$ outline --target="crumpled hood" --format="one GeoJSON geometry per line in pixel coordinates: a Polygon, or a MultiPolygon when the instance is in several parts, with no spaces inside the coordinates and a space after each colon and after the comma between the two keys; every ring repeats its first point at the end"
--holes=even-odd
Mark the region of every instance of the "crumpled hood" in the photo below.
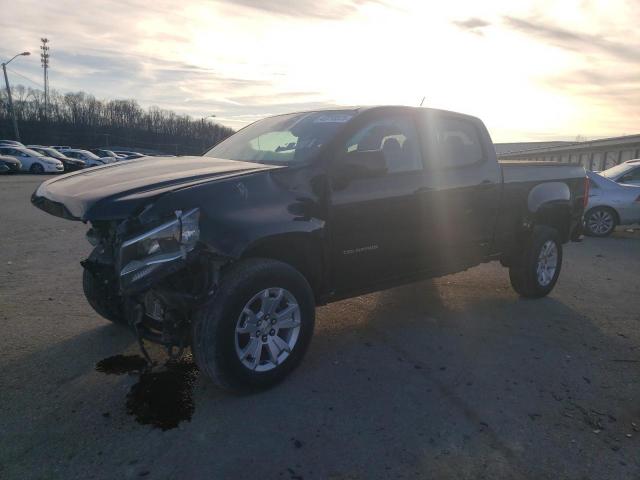
{"type": "Polygon", "coordinates": [[[100,220],[114,220],[128,217],[151,200],[167,192],[219,179],[282,167],[246,162],[194,156],[195,157],[146,157],[129,161],[122,161],[88,169],[53,178],[42,183],[32,195],[32,204],[50,214],[73,220],[91,221],[100,220]]]}

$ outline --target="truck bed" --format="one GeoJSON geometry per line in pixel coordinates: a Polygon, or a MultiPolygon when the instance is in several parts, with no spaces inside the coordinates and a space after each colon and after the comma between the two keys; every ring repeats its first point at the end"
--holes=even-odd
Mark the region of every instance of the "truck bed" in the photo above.
{"type": "Polygon", "coordinates": [[[503,179],[503,183],[499,217],[496,229],[494,247],[496,252],[508,252],[519,244],[518,232],[522,232],[527,225],[536,223],[536,215],[532,213],[538,210],[540,199],[555,199],[547,205],[554,205],[552,209],[537,214],[548,216],[546,222],[557,226],[563,242],[577,239],[581,232],[581,220],[585,193],[585,171],[583,165],[550,162],[520,161],[499,161],[503,179]]]}
{"type": "Polygon", "coordinates": [[[503,173],[503,180],[505,183],[514,182],[533,182],[537,183],[541,181],[575,179],[584,179],[585,175],[584,167],[580,164],[575,164],[550,162],[520,161],[506,160],[498,162],[502,169],[503,173]]]}

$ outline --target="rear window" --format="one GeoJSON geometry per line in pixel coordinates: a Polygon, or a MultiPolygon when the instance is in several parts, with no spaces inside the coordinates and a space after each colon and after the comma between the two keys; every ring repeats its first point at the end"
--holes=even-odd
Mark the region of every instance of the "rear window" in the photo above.
{"type": "Polygon", "coordinates": [[[428,115],[424,127],[427,131],[426,139],[427,139],[428,162],[433,166],[448,167],[461,167],[480,162],[485,159],[481,136],[474,122],[463,118],[445,115],[428,115]]]}

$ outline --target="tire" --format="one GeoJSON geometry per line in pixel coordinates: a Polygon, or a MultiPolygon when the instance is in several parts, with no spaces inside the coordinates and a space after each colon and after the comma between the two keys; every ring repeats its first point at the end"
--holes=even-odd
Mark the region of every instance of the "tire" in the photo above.
{"type": "Polygon", "coordinates": [[[40,174],[44,173],[44,167],[39,163],[35,162],[31,165],[30,170],[30,172],[34,174],[40,174]]]}
{"type": "Polygon", "coordinates": [[[101,285],[91,272],[85,268],[83,272],[83,288],[86,299],[92,308],[100,315],[107,320],[115,324],[122,325],[128,325],[123,312],[123,308],[121,300],[109,291],[106,285],[101,285]]]}
{"type": "Polygon", "coordinates": [[[194,316],[192,326],[192,350],[197,364],[219,387],[238,392],[248,392],[266,389],[280,382],[301,362],[312,338],[315,321],[315,304],[312,290],[304,276],[288,264],[274,260],[254,258],[242,261],[235,265],[225,274],[213,299],[199,309],[194,316]],[[285,343],[290,350],[283,349],[276,353],[285,343]],[[246,333],[238,333],[238,328],[246,333]],[[290,311],[291,317],[285,314],[290,311]]]}
{"type": "Polygon", "coordinates": [[[605,237],[610,235],[614,230],[617,223],[616,213],[611,208],[605,207],[595,207],[587,212],[584,217],[585,221],[585,231],[589,236],[600,237],[605,237]]]}
{"type": "Polygon", "coordinates": [[[547,226],[536,226],[531,235],[525,242],[523,248],[512,262],[509,270],[509,274],[512,287],[520,295],[527,298],[537,298],[544,297],[552,291],[560,274],[562,263],[562,247],[557,230],[547,226]]]}

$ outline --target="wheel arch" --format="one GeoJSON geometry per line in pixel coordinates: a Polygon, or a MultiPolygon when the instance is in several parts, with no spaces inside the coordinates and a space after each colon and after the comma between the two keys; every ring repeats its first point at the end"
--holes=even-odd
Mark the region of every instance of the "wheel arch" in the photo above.
{"type": "Polygon", "coordinates": [[[321,240],[309,233],[293,233],[279,234],[259,239],[247,246],[238,259],[255,258],[267,258],[284,262],[299,271],[308,281],[316,298],[320,296],[323,283],[323,275],[324,255],[321,240]]]}
{"type": "Polygon", "coordinates": [[[540,225],[550,226],[558,231],[562,243],[566,243],[570,237],[572,215],[571,194],[569,186],[563,182],[547,182],[535,186],[529,193],[527,201],[527,206],[533,220],[533,226],[540,225]]]}

